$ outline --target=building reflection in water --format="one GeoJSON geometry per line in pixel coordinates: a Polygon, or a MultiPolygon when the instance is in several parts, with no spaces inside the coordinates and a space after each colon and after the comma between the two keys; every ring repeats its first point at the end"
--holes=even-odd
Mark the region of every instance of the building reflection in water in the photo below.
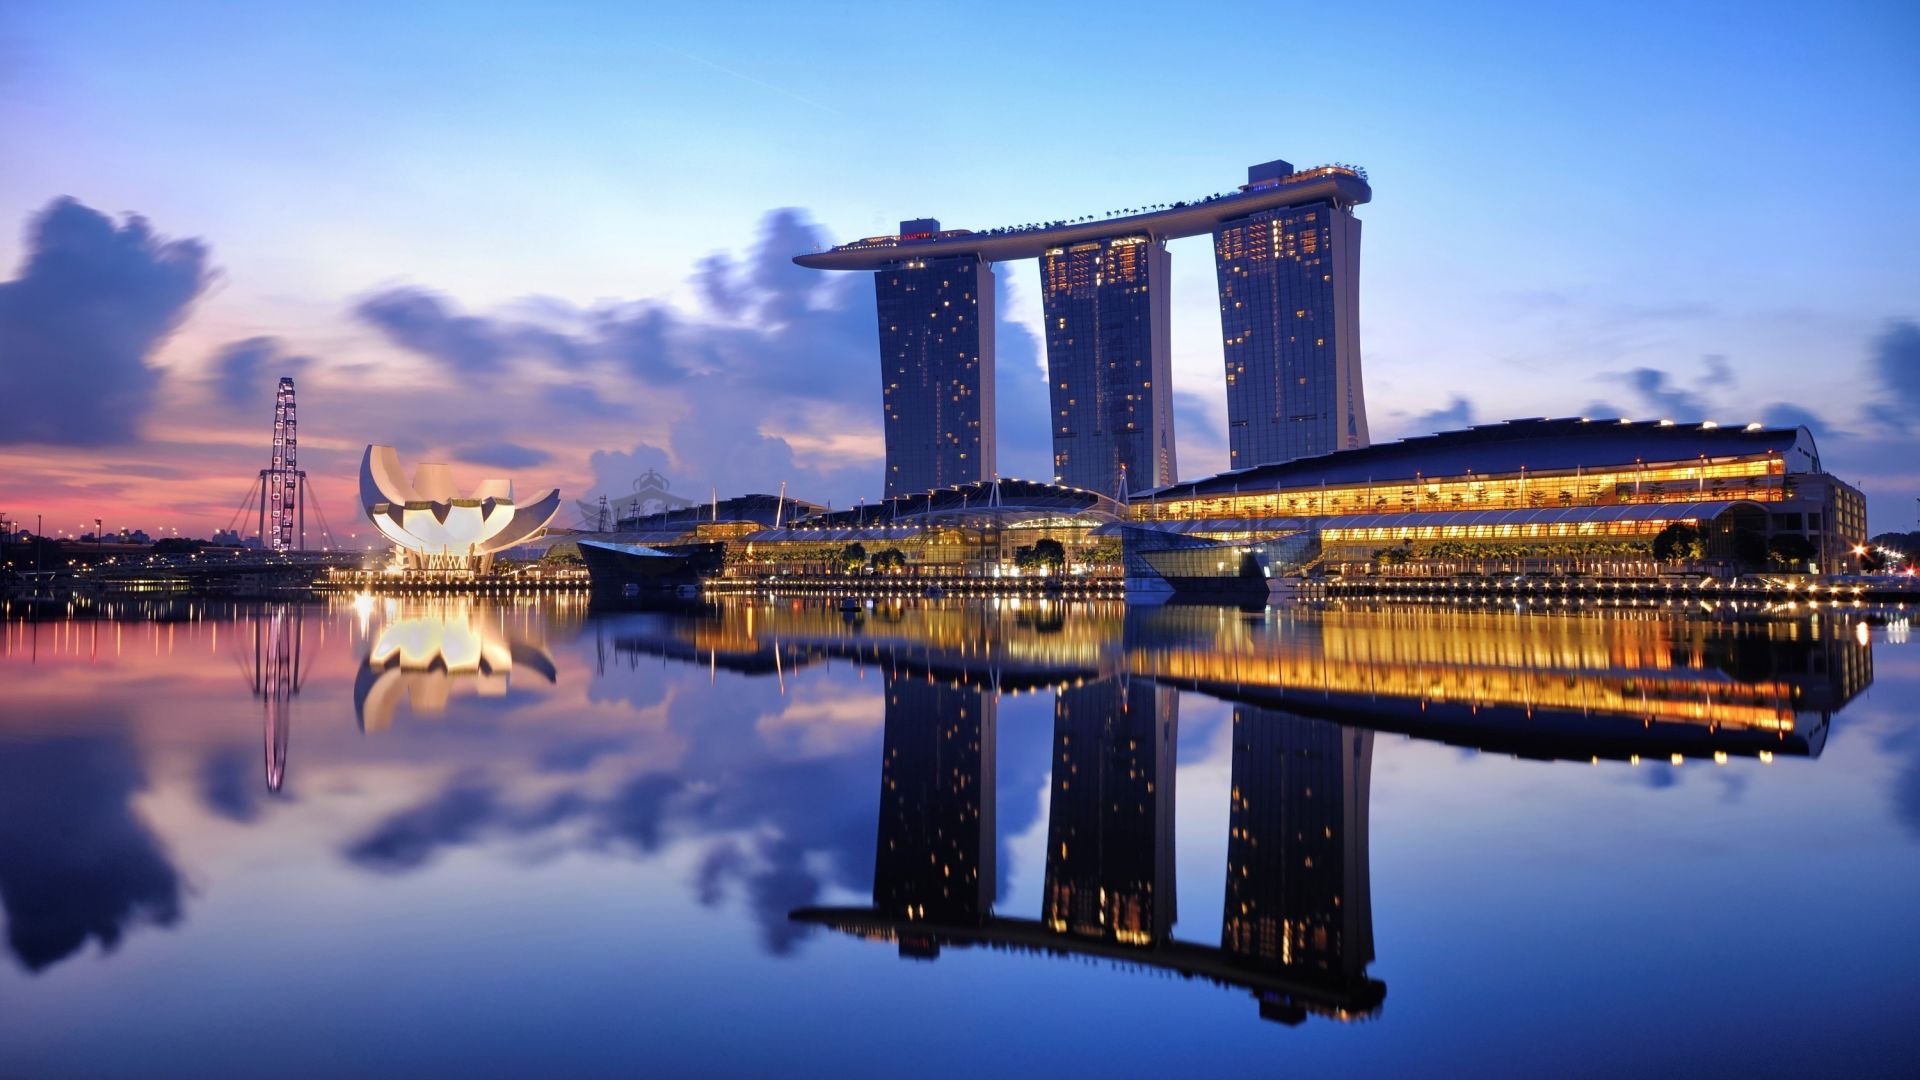
{"type": "Polygon", "coordinates": [[[977,926],[991,911],[995,883],[994,773],[997,702],[993,695],[970,686],[947,686],[924,676],[889,674],[885,686],[885,719],[874,895],[875,910],[906,920],[977,926]]]}
{"type": "Polygon", "coordinates": [[[1310,1013],[1351,1020],[1377,1011],[1386,988],[1363,974],[1371,955],[1371,917],[1366,890],[1365,786],[1371,743],[1338,726],[1254,711],[1236,725],[1230,899],[1219,948],[1174,940],[1173,785],[1177,706],[1173,692],[1146,682],[1109,679],[1058,691],[1043,914],[1039,921],[992,914],[993,697],[965,683],[889,677],[873,904],[867,908],[807,908],[793,912],[794,919],[897,945],[903,957],[934,959],[945,948],[983,947],[1058,957],[1081,956],[1208,980],[1253,993],[1263,1017],[1294,1024],[1310,1013]],[[1242,754],[1238,733],[1268,726],[1242,754]]]}
{"type": "Polygon", "coordinates": [[[1397,607],[1270,611],[1249,617],[1227,609],[1187,607],[1129,613],[1124,668],[1134,674],[1228,701],[1521,756],[1585,761],[1603,758],[1820,755],[1832,715],[1872,681],[1872,655],[1841,618],[1745,622],[1692,619],[1673,612],[1551,613],[1397,607]]]}
{"type": "Polygon", "coordinates": [[[441,715],[454,695],[470,694],[482,697],[506,697],[515,669],[534,673],[549,683],[557,682],[558,668],[543,641],[535,640],[527,631],[509,625],[501,609],[481,608],[466,602],[453,602],[416,609],[401,609],[374,636],[355,680],[354,694],[356,717],[363,732],[381,732],[392,728],[397,707],[404,698],[415,715],[441,715]]]}
{"type": "Polygon", "coordinates": [[[1054,745],[1042,922],[1051,930],[1147,946],[1169,935],[1175,918],[1173,855],[1173,791],[1178,693],[1143,680],[1106,679],[1058,691],[1055,702],[1054,745]]]}
{"type": "MultiPolygon", "coordinates": [[[[1230,816],[1221,947],[1234,964],[1256,972],[1307,968],[1341,986],[1358,985],[1374,957],[1368,857],[1368,805],[1373,733],[1269,710],[1237,707],[1233,711],[1230,816]]],[[[1306,1009],[1294,1002],[1263,998],[1263,1015],[1290,1023],[1304,1019],[1306,1009]]]]}
{"type": "Polygon", "coordinates": [[[1087,610],[1060,621],[1018,606],[889,604],[852,620],[823,603],[743,601],[702,617],[631,624],[615,648],[749,672],[841,659],[888,672],[874,899],[870,907],[797,909],[792,919],[898,945],[903,957],[935,958],[943,948],[984,947],[1170,971],[1251,992],[1264,1019],[1296,1024],[1311,1014],[1354,1020],[1377,1012],[1386,988],[1367,974],[1374,957],[1368,826],[1373,733],[1383,731],[1545,760],[1818,757],[1834,714],[1873,680],[1870,641],[1849,612],[1773,621],[1704,620],[1677,610],[1598,612],[1352,606],[1243,612],[1214,606],[1087,610]],[[1216,947],[1174,938],[1173,797],[1178,691],[1197,692],[1234,705],[1225,892],[1216,947]],[[1046,864],[1039,919],[1010,918],[993,913],[995,694],[1053,687],[1056,693],[1046,864]]]}

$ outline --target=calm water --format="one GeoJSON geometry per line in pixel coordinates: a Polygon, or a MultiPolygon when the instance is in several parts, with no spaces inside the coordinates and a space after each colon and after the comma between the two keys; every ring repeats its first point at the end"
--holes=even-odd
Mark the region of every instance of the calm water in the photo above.
{"type": "Polygon", "coordinates": [[[1902,623],[1868,625],[1842,612],[1756,625],[1693,620],[1671,612],[1553,614],[1357,608],[1248,614],[1229,609],[936,603],[862,610],[765,599],[690,613],[590,614],[582,604],[385,601],[239,610],[179,605],[79,621],[6,622],[0,650],[0,889],[8,935],[0,969],[0,1076],[139,1075],[1222,1075],[1227,1069],[1327,1073],[1911,1075],[1920,955],[1920,659],[1902,623]]]}

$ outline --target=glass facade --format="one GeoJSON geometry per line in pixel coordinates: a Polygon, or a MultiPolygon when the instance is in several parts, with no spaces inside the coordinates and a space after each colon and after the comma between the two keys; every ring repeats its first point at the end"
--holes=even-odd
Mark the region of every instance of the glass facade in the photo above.
{"type": "Polygon", "coordinates": [[[885,494],[892,497],[991,478],[995,470],[994,345],[994,278],[990,265],[972,256],[897,262],[875,273],[885,428],[885,494]]]}
{"type": "Polygon", "coordinates": [[[874,885],[874,908],[905,919],[958,924],[979,923],[990,914],[994,893],[996,699],[990,692],[904,675],[890,675],[886,680],[881,801],[874,885]]]}
{"type": "Polygon", "coordinates": [[[1254,967],[1305,966],[1347,980],[1358,979],[1373,958],[1368,849],[1368,814],[1372,733],[1276,711],[1242,706],[1234,709],[1227,877],[1221,948],[1238,962],[1254,967]]]}
{"type": "Polygon", "coordinates": [[[1230,468],[1240,468],[1367,446],[1369,439],[1361,375],[1357,316],[1360,222],[1348,208],[1330,201],[1267,210],[1224,222],[1214,235],[1228,402],[1230,468]]]}
{"type": "Polygon", "coordinates": [[[1141,680],[1106,679],[1058,691],[1055,704],[1054,753],[1042,921],[1053,931],[1144,947],[1169,936],[1174,922],[1173,811],[1178,692],[1141,680]]]}
{"type": "Polygon", "coordinates": [[[1048,366],[1055,482],[1111,495],[1174,483],[1176,474],[1170,367],[1170,258],[1163,244],[1141,235],[1100,240],[1047,250],[1040,259],[1048,366]]]}

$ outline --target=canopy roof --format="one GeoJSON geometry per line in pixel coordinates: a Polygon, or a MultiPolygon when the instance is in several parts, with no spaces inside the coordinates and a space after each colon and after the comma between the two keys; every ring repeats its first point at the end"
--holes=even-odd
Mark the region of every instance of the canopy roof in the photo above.
{"type": "Polygon", "coordinates": [[[1458,526],[1545,525],[1568,523],[1599,523],[1629,521],[1710,521],[1739,506],[1763,511],[1760,503],[1742,500],[1648,503],[1566,507],[1436,511],[1311,517],[1217,518],[1144,523],[1135,526],[1178,534],[1233,532],[1264,533],[1336,529],[1386,528],[1391,529],[1458,526]]]}
{"type": "Polygon", "coordinates": [[[835,527],[927,521],[949,515],[975,516],[990,512],[1005,515],[1019,512],[1075,515],[1091,514],[1107,520],[1125,515],[1121,504],[1097,492],[1056,484],[1002,477],[897,497],[870,505],[814,515],[799,522],[803,526],[835,527]]]}
{"type": "Polygon", "coordinates": [[[1411,482],[1419,478],[1566,472],[1632,465],[1638,462],[1671,462],[1781,455],[1789,472],[1819,472],[1820,462],[1812,434],[1804,427],[1722,427],[1708,423],[1681,424],[1613,419],[1535,418],[1507,421],[1283,462],[1244,468],[1134,494],[1131,501],[1244,494],[1332,485],[1411,482]]]}

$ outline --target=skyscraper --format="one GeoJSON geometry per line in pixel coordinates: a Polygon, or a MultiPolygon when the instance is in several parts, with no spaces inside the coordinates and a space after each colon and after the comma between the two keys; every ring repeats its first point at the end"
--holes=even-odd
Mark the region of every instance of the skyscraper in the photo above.
{"type": "MultiPolygon", "coordinates": [[[[1352,203],[1336,192],[1318,201],[1280,205],[1222,221],[1214,233],[1228,400],[1230,468],[1240,468],[1370,445],[1362,384],[1357,312],[1361,224],[1352,211],[1352,203]]],[[[1277,161],[1249,168],[1248,193],[1286,184],[1295,172],[1287,162],[1277,161]]]]}
{"type": "Polygon", "coordinates": [[[1176,477],[1170,361],[1170,259],[1163,243],[1145,235],[1131,235],[1048,248],[1041,258],[1055,481],[1109,495],[1172,483],[1176,477]]]}
{"type": "Polygon", "coordinates": [[[1175,919],[1173,800],[1177,727],[1177,691],[1142,681],[1126,682],[1113,678],[1059,691],[1056,698],[1052,775],[1042,923],[1055,932],[1103,939],[1128,945],[1150,946],[1169,936],[1175,919]]]}
{"type": "Polygon", "coordinates": [[[1232,780],[1222,947],[1238,964],[1256,969],[1303,968],[1341,982],[1358,982],[1373,958],[1368,847],[1368,818],[1372,732],[1275,711],[1236,705],[1233,715],[1232,780]]]}
{"type": "Polygon", "coordinates": [[[1172,413],[1168,239],[1214,235],[1226,355],[1233,468],[1369,444],[1360,373],[1357,314],[1359,223],[1351,211],[1372,198],[1365,170],[1339,163],[1300,170],[1276,160],[1249,168],[1249,182],[1238,190],[1120,212],[983,230],[943,229],[935,218],[903,221],[897,234],[874,236],[794,256],[794,263],[811,268],[876,273],[884,411],[888,497],[989,478],[995,471],[993,264],[1041,259],[1055,475],[1060,482],[1104,493],[1142,491],[1177,480],[1172,413]]]}
{"type": "Polygon", "coordinates": [[[994,756],[997,703],[990,693],[906,675],[889,675],[886,681],[881,800],[874,885],[874,909],[904,919],[961,925],[978,924],[990,915],[995,888],[994,756]]]}
{"type": "MultiPolygon", "coordinates": [[[[995,472],[994,339],[994,277],[990,264],[972,253],[949,257],[899,260],[875,272],[883,396],[887,498],[990,478],[995,472]]],[[[939,231],[937,220],[902,222],[902,234],[939,231]]]]}

